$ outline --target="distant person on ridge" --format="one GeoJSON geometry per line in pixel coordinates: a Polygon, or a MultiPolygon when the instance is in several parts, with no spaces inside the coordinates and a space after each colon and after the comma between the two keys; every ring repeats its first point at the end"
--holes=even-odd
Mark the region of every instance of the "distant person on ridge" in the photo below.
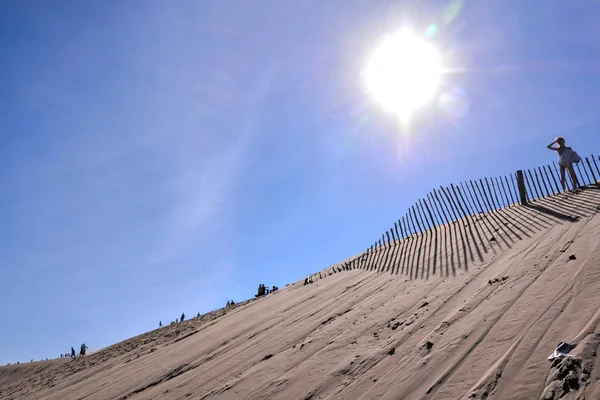
{"type": "Polygon", "coordinates": [[[71,358],[74,359],[76,358],[76,353],[73,347],[71,347],[71,358]]]}
{"type": "Polygon", "coordinates": [[[84,342],[82,345],[81,343],[80,353],[80,357],[84,357],[86,354],[87,347],[84,342]]]}
{"type": "Polygon", "coordinates": [[[162,321],[159,321],[159,327],[160,329],[163,325],[162,326],[162,321]]]}
{"type": "Polygon", "coordinates": [[[185,319],[185,315],[183,312],[181,316],[180,322],[183,322],[185,319]]]}
{"type": "Polygon", "coordinates": [[[555,141],[548,145],[547,148],[557,152],[559,157],[560,174],[562,189],[566,191],[566,185],[565,170],[568,170],[573,184],[573,191],[577,191],[579,188],[579,183],[573,167],[573,164],[581,161],[580,156],[570,147],[565,146],[565,139],[559,136],[555,141]],[[553,144],[558,144],[558,147],[554,147],[553,144]]]}

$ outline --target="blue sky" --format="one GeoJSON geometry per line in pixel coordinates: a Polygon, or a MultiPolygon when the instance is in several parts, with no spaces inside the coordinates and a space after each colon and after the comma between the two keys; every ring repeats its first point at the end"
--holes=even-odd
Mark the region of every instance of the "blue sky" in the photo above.
{"type": "Polygon", "coordinates": [[[59,1],[5,1],[0,4],[0,214],[0,344],[0,363],[54,357],[85,341],[94,350],[173,320],[184,311],[188,316],[252,297],[259,283],[282,286],[357,253],[373,243],[417,199],[432,188],[460,180],[501,174],[554,161],[545,145],[561,134],[581,154],[600,153],[600,41],[600,2],[590,0],[529,2],[523,1],[299,1],[136,1],[125,2],[59,1]],[[379,37],[408,25],[422,35],[432,23],[439,27],[432,39],[452,73],[445,76],[439,96],[453,96],[459,105],[449,108],[434,100],[404,129],[365,94],[361,70],[379,37]]]}

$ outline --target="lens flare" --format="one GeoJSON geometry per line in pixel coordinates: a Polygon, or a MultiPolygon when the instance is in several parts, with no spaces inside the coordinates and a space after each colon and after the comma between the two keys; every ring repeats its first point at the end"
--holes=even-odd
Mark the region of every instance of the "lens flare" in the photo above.
{"type": "Polygon", "coordinates": [[[439,106],[444,115],[448,117],[452,120],[457,120],[463,118],[468,113],[470,106],[467,92],[458,87],[453,87],[453,88],[444,92],[439,99],[439,106]]]}

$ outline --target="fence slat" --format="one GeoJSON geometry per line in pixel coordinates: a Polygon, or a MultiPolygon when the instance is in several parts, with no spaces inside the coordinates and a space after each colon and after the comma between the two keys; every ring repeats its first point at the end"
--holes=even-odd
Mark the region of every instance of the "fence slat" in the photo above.
{"type": "Polygon", "coordinates": [[[574,169],[576,172],[576,174],[578,181],[579,186],[587,186],[587,184],[584,176],[580,168],[579,163],[575,164],[572,165],[574,165],[574,169]]]}
{"type": "Polygon", "coordinates": [[[472,203],[472,197],[470,200],[468,190],[463,182],[460,183],[460,184],[465,200],[468,205],[470,209],[470,215],[474,215],[478,214],[477,208],[473,201],[472,203]]]}
{"type": "MultiPolygon", "coordinates": [[[[592,154],[591,157],[593,161],[596,168],[596,170],[600,178],[600,168],[599,168],[595,158],[592,154]]],[[[600,156],[599,159],[600,161],[600,156]]]]}
{"type": "Polygon", "coordinates": [[[504,207],[504,201],[503,201],[501,193],[499,189],[500,189],[497,183],[493,177],[490,177],[489,179],[495,201],[496,206],[495,208],[496,210],[500,209],[504,207]]]}
{"type": "MultiPolygon", "coordinates": [[[[537,185],[536,187],[536,182],[534,178],[535,174],[536,173],[532,173],[530,169],[527,170],[529,176],[531,177],[531,183],[536,195],[536,199],[540,199],[543,197],[540,189],[537,185]]],[[[539,181],[537,183],[539,186],[539,181]]]]}
{"type": "Polygon", "coordinates": [[[598,180],[596,177],[596,176],[589,160],[587,156],[585,159],[585,161],[588,166],[588,168],[592,176],[593,180],[593,184],[597,184],[598,180]]]}
{"type": "Polygon", "coordinates": [[[454,198],[456,203],[459,208],[460,211],[462,215],[461,219],[462,218],[466,218],[468,214],[465,211],[461,202],[460,202],[458,194],[456,189],[452,183],[450,186],[450,187],[454,195],[454,198]]]}
{"type": "Polygon", "coordinates": [[[415,229],[415,233],[417,236],[422,232],[418,223],[418,219],[415,214],[414,208],[412,205],[409,210],[409,213],[411,217],[411,221],[415,229]]]}
{"type": "Polygon", "coordinates": [[[422,203],[422,199],[418,199],[416,204],[420,214],[422,214],[422,220],[427,227],[428,231],[432,229],[434,225],[431,224],[429,219],[426,213],[425,214],[425,209],[422,203]]]}
{"type": "Polygon", "coordinates": [[[443,223],[440,215],[436,205],[433,200],[430,191],[428,194],[427,192],[426,198],[428,201],[430,206],[436,222],[436,226],[442,225],[443,223]]]}
{"type": "Polygon", "coordinates": [[[544,168],[545,170],[547,175],[549,176],[549,180],[551,184],[551,190],[552,188],[554,194],[556,194],[560,193],[560,188],[559,183],[555,175],[552,170],[551,166],[549,165],[545,165],[544,168]]]}
{"type": "Polygon", "coordinates": [[[440,220],[440,225],[447,223],[447,221],[445,217],[442,213],[441,205],[438,204],[438,202],[434,196],[434,193],[435,189],[434,189],[428,194],[431,198],[431,202],[433,203],[438,215],[438,217],[440,220]]]}
{"type": "Polygon", "coordinates": [[[410,236],[410,231],[409,233],[408,226],[406,220],[406,213],[405,216],[402,217],[402,221],[404,228],[405,233],[405,237],[407,240],[410,236]]]}
{"type": "Polygon", "coordinates": [[[539,180],[541,183],[541,187],[543,191],[545,197],[549,196],[551,194],[548,190],[548,187],[545,180],[544,179],[544,175],[542,171],[541,167],[538,167],[538,172],[539,180]]]}
{"type": "Polygon", "coordinates": [[[413,215],[415,219],[417,226],[419,230],[419,233],[423,234],[425,230],[423,224],[423,228],[421,225],[422,221],[423,222],[418,212],[418,207],[416,203],[411,207],[411,208],[413,212],[413,215]]]}
{"type": "Polygon", "coordinates": [[[553,194],[555,194],[560,193],[560,189],[559,186],[558,181],[553,173],[551,166],[544,166],[545,171],[546,169],[546,174],[549,175],[551,184],[554,183],[554,188],[550,187],[553,189],[553,194]]]}
{"type": "Polygon", "coordinates": [[[435,220],[434,216],[430,208],[430,205],[428,205],[427,200],[425,197],[423,200],[423,205],[429,216],[429,217],[432,221],[433,225],[433,229],[437,229],[437,225],[438,225],[435,220]]]}
{"type": "Polygon", "coordinates": [[[471,217],[471,218],[476,214],[472,208],[470,210],[470,205],[467,198],[466,199],[466,194],[464,195],[463,196],[464,188],[461,181],[460,186],[460,188],[457,184],[456,190],[461,200],[461,201],[464,205],[469,217],[471,217]]]}
{"type": "Polygon", "coordinates": [[[543,178],[540,176],[535,167],[533,169],[533,174],[540,194],[540,198],[543,198],[547,196],[544,191],[543,182],[543,178]]]}
{"type": "Polygon", "coordinates": [[[533,183],[533,179],[530,171],[525,169],[524,173],[527,184],[531,194],[530,200],[534,200],[539,197],[535,191],[534,190],[535,186],[533,183]],[[527,175],[529,175],[529,178],[527,178],[527,175]]]}
{"type": "MultiPolygon", "coordinates": [[[[406,240],[407,236],[404,232],[402,225],[402,223],[400,219],[398,220],[398,224],[403,240],[406,240]]],[[[404,218],[403,216],[402,219],[404,218]]]]}
{"type": "Polygon", "coordinates": [[[509,207],[511,204],[511,202],[506,190],[506,189],[502,180],[502,176],[501,175],[498,179],[499,184],[502,189],[502,193],[504,194],[504,198],[506,202],[506,207],[509,207]]]}
{"type": "MultiPolygon", "coordinates": [[[[511,204],[518,203],[518,197],[513,191],[510,184],[509,180],[508,175],[506,175],[504,176],[505,180],[507,189],[509,196],[511,199],[511,204]]],[[[512,181],[512,176],[511,179],[512,181]]]]}
{"type": "Polygon", "coordinates": [[[440,185],[440,189],[445,196],[447,200],[451,210],[453,218],[453,221],[458,221],[459,219],[458,212],[455,208],[454,204],[453,204],[451,196],[445,191],[448,189],[441,186],[440,185]]]}
{"type": "Polygon", "coordinates": [[[495,210],[499,208],[499,204],[498,204],[494,186],[493,185],[493,181],[491,185],[490,184],[487,177],[485,178],[484,178],[491,202],[493,206],[494,211],[495,210]],[[497,201],[494,201],[494,197],[495,199],[497,201]]]}
{"type": "Polygon", "coordinates": [[[547,172],[543,165],[539,167],[540,171],[540,175],[541,173],[545,179],[544,178],[544,182],[547,188],[549,195],[553,195],[555,193],[551,182],[547,172]]]}
{"type": "Polygon", "coordinates": [[[422,210],[420,206],[419,200],[418,198],[414,205],[416,212],[417,217],[422,225],[423,225],[423,233],[427,231],[429,229],[429,225],[428,221],[424,218],[424,213],[422,213],[422,210]]]}
{"type": "Polygon", "coordinates": [[[476,203],[478,207],[479,211],[479,213],[482,213],[486,211],[484,206],[480,200],[475,186],[471,180],[468,182],[471,184],[470,191],[471,196],[474,198],[474,203],[476,203]]]}
{"type": "Polygon", "coordinates": [[[407,218],[406,219],[407,227],[409,232],[409,236],[412,238],[416,233],[416,232],[413,225],[412,226],[412,221],[410,213],[410,207],[406,215],[407,218]]]}
{"type": "Polygon", "coordinates": [[[487,195],[485,191],[485,187],[483,186],[483,182],[480,178],[479,183],[479,185],[477,185],[477,181],[474,183],[476,183],[476,187],[482,199],[482,203],[484,204],[484,207],[487,207],[486,211],[491,212],[493,209],[487,195]]]}
{"type": "Polygon", "coordinates": [[[450,222],[450,218],[448,217],[446,205],[440,198],[437,193],[437,189],[433,189],[434,196],[436,200],[439,203],[440,207],[441,211],[442,209],[444,219],[447,226],[450,222]]]}
{"type": "Polygon", "coordinates": [[[492,189],[489,184],[486,177],[485,179],[480,179],[481,188],[485,196],[488,203],[489,209],[489,211],[492,211],[496,209],[496,206],[493,199],[492,193],[492,189]],[[485,184],[484,186],[484,182],[485,180],[485,184]]]}

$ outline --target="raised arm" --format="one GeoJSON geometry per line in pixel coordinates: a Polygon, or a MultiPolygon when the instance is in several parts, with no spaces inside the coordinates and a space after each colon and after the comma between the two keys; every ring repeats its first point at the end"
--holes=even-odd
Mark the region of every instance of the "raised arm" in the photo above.
{"type": "Polygon", "coordinates": [[[554,144],[558,142],[556,140],[554,141],[548,145],[547,144],[547,148],[554,151],[558,151],[559,149],[559,147],[553,147],[554,144]]]}

